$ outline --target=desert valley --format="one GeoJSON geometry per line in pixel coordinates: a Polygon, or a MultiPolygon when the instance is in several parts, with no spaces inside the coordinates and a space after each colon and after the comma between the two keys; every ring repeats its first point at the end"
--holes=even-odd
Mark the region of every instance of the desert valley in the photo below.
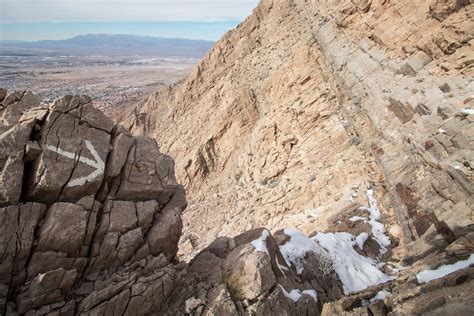
{"type": "Polygon", "coordinates": [[[118,115],[126,108],[140,102],[143,98],[165,85],[170,85],[185,77],[204,55],[212,45],[212,41],[198,41],[174,39],[174,42],[162,44],[163,39],[148,37],[99,34],[101,35],[85,35],[61,41],[19,42],[0,42],[0,86],[10,90],[26,88],[33,91],[46,102],[51,102],[57,98],[69,94],[86,94],[92,97],[96,106],[111,116],[118,115]],[[159,48],[153,49],[157,44],[159,48]]]}

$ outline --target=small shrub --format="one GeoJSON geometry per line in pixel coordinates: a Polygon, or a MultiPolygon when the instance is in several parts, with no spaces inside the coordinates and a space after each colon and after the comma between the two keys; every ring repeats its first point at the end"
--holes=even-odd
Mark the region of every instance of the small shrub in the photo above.
{"type": "Polygon", "coordinates": [[[227,286],[227,288],[234,302],[235,301],[241,301],[245,299],[243,290],[238,275],[234,273],[231,273],[233,274],[229,274],[225,279],[225,282],[227,286]]]}

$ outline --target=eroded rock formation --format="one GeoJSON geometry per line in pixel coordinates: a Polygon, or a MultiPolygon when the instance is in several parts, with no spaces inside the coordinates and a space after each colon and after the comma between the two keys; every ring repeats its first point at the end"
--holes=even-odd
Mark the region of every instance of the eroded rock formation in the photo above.
{"type": "Polygon", "coordinates": [[[284,232],[277,233],[278,243],[267,229],[256,229],[233,238],[218,238],[189,264],[177,261],[178,244],[182,229],[181,213],[186,206],[185,190],[175,180],[173,159],[161,153],[155,140],[144,137],[133,137],[119,125],[115,125],[92,105],[90,98],[85,96],[66,96],[49,105],[44,105],[29,91],[20,91],[8,93],[2,89],[1,122],[0,241],[0,315],[164,315],[201,314],[205,315],[272,314],[319,314],[325,301],[341,297],[342,287],[332,266],[322,266],[320,257],[314,256],[308,265],[312,271],[302,275],[291,268],[291,263],[284,258],[279,246],[288,240],[284,232]]]}
{"type": "Polygon", "coordinates": [[[173,159],[160,153],[156,140],[132,136],[93,107],[90,98],[82,96],[60,98],[50,106],[41,105],[40,100],[30,92],[19,91],[7,94],[2,91],[0,138],[1,147],[0,216],[0,314],[96,314],[149,313],[158,309],[175,286],[177,270],[173,264],[182,227],[181,212],[187,205],[184,190],[175,180],[173,159]]]}
{"type": "Polygon", "coordinates": [[[159,91],[135,111],[135,118],[128,122],[134,132],[152,136],[158,140],[164,152],[176,158],[176,175],[190,193],[189,207],[183,215],[185,234],[182,243],[183,255],[201,249],[219,236],[234,235],[256,227],[265,226],[272,230],[295,226],[310,235],[315,230],[333,229],[327,220],[354,201],[362,204],[367,188],[374,187],[383,207],[384,222],[404,246],[397,259],[420,256],[448,243],[463,234],[472,223],[473,190],[472,185],[472,116],[460,114],[461,109],[474,107],[472,96],[474,8],[472,1],[439,0],[425,1],[284,1],[263,0],[248,19],[222,38],[186,80],[172,88],[159,91]]]}
{"type": "Polygon", "coordinates": [[[179,257],[189,260],[219,236],[234,236],[263,225],[272,232],[293,226],[311,236],[317,232],[351,234],[339,235],[338,242],[362,242],[364,255],[372,258],[379,266],[385,262],[394,263],[392,272],[386,264],[387,274],[396,277],[386,289],[392,296],[380,303],[372,289],[363,296],[337,303],[341,313],[360,308],[366,314],[371,297],[376,305],[369,313],[408,312],[417,314],[437,312],[466,313],[474,308],[466,299],[445,296],[456,286],[462,294],[473,286],[469,269],[456,276],[438,280],[439,284],[421,285],[415,276],[422,270],[469,260],[474,250],[472,242],[474,223],[473,168],[474,98],[473,74],[474,5],[472,1],[445,0],[417,1],[375,1],[263,0],[248,19],[221,39],[187,79],[175,86],[158,92],[137,108],[127,123],[134,133],[151,136],[158,140],[164,152],[176,158],[176,177],[184,184],[190,197],[189,206],[183,214],[184,232],[180,242],[179,257]],[[378,254],[374,238],[365,239],[372,218],[359,209],[367,205],[366,194],[371,189],[379,203],[381,224],[390,241],[386,254],[378,254]],[[448,288],[440,289],[444,281],[448,288]]]}

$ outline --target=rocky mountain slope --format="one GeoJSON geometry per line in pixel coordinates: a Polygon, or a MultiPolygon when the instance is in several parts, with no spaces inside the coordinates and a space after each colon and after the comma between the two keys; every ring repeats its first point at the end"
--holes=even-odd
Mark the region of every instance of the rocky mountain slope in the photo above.
{"type": "MultiPolygon", "coordinates": [[[[472,1],[446,0],[414,1],[360,0],[344,1],[263,0],[248,19],[221,39],[187,79],[172,88],[159,91],[136,109],[127,124],[134,133],[148,135],[158,140],[162,151],[176,158],[176,176],[187,189],[190,204],[183,214],[184,234],[180,242],[180,257],[188,260],[219,236],[232,236],[257,227],[266,227],[272,232],[292,226],[312,237],[317,232],[350,233],[355,243],[362,233],[370,233],[370,213],[357,214],[368,202],[367,192],[373,191],[381,211],[380,222],[390,243],[387,252],[379,253],[366,249],[376,261],[393,263],[393,271],[412,267],[399,279],[412,280],[423,266],[439,267],[442,263],[466,260],[472,252],[473,210],[473,70],[474,6],[472,1]],[[356,226],[366,224],[365,231],[356,226]]],[[[406,304],[403,308],[426,312],[419,301],[406,304]]],[[[343,308],[354,308],[353,301],[343,308]]],[[[368,237],[369,243],[380,240],[368,237]]],[[[437,293],[447,302],[440,289],[437,293]]]]}
{"type": "Polygon", "coordinates": [[[474,6],[471,0],[396,1],[382,0],[335,1],[263,0],[246,21],[222,38],[189,77],[174,87],[157,92],[135,110],[126,124],[136,136],[107,119],[85,96],[65,97],[45,106],[31,92],[1,92],[0,123],[0,224],[0,313],[38,315],[106,314],[211,315],[472,315],[474,286],[473,147],[473,60],[474,6]],[[172,158],[176,158],[176,179],[172,158]]]}
{"type": "MultiPolygon", "coordinates": [[[[358,280],[339,279],[338,268],[330,253],[324,249],[324,239],[333,235],[317,235],[321,246],[296,230],[285,230],[273,234],[262,228],[249,231],[233,238],[218,238],[188,264],[178,262],[176,256],[182,228],[181,212],[186,206],[185,191],[175,180],[173,160],[159,151],[156,141],[145,137],[134,137],[95,108],[87,96],[66,96],[49,105],[42,104],[36,96],[27,91],[6,92],[0,89],[1,114],[0,243],[0,314],[5,315],[132,315],[152,314],[166,315],[309,314],[319,314],[325,302],[339,298],[344,293],[360,289],[367,282],[384,282],[391,279],[371,265],[371,258],[352,253],[374,277],[360,275],[358,280]]],[[[377,208],[373,203],[369,206],[372,213],[377,208]]]]}
{"type": "Polygon", "coordinates": [[[264,228],[252,229],[233,238],[219,237],[187,263],[177,261],[178,241],[182,232],[181,213],[187,205],[184,190],[175,180],[173,160],[159,151],[156,141],[145,137],[133,137],[119,125],[115,125],[92,105],[90,98],[83,96],[65,96],[46,106],[29,91],[6,92],[0,88],[1,129],[0,228],[0,314],[6,315],[321,315],[350,313],[374,315],[436,312],[469,313],[472,307],[473,263],[473,234],[469,233],[452,242],[444,251],[419,260],[412,267],[397,267],[395,262],[383,263],[392,244],[380,222],[381,214],[373,190],[366,191],[368,206],[354,206],[340,213],[336,228],[339,232],[318,232],[310,237],[293,228],[272,232],[264,228]]]}
{"type": "Polygon", "coordinates": [[[440,0],[426,1],[279,1],[263,0],[247,20],[222,38],[188,78],[173,88],[158,92],[136,110],[129,124],[135,133],[149,135],[158,140],[164,152],[176,158],[177,176],[188,190],[189,206],[184,214],[186,238],[183,242],[184,253],[200,249],[219,235],[234,235],[255,227],[264,226],[273,231],[285,227],[295,227],[309,234],[317,230],[333,229],[338,213],[354,204],[364,204],[367,188],[374,188],[382,206],[383,220],[392,238],[401,246],[393,249],[392,257],[409,262],[444,246],[471,229],[473,223],[472,150],[472,110],[460,111],[473,107],[473,61],[474,7],[471,1],[440,0]]]}
{"type": "Polygon", "coordinates": [[[136,110],[129,124],[135,133],[152,136],[160,143],[162,151],[176,158],[177,177],[185,186],[190,197],[189,206],[184,214],[186,237],[183,241],[183,254],[201,249],[217,236],[234,235],[262,225],[273,231],[285,227],[295,227],[309,234],[317,230],[333,229],[335,216],[353,203],[364,204],[367,188],[374,188],[382,206],[383,222],[400,245],[392,253],[398,260],[416,258],[446,245],[472,227],[472,116],[460,114],[461,109],[473,107],[473,61],[474,7],[470,1],[277,1],[263,0],[247,20],[223,37],[186,80],[172,88],[158,92],[136,110]]]}
{"type": "Polygon", "coordinates": [[[209,315],[266,314],[319,314],[324,302],[341,297],[344,289],[333,267],[330,256],[320,246],[312,245],[315,252],[303,263],[297,240],[302,238],[312,244],[308,237],[294,231],[277,232],[272,236],[268,230],[262,228],[253,230],[232,238],[218,238],[188,264],[177,261],[178,242],[182,232],[181,213],[187,205],[184,188],[175,181],[173,160],[160,152],[155,140],[145,137],[134,137],[120,125],[116,125],[95,107],[88,96],[65,96],[46,106],[30,91],[8,92],[0,88],[0,224],[0,315],[182,315],[191,313],[209,315]]]}

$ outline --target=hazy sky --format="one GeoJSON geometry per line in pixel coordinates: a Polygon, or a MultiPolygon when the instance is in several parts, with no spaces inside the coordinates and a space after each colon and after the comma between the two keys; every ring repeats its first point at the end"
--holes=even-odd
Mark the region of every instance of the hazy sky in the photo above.
{"type": "Polygon", "coordinates": [[[249,15],[259,0],[0,0],[0,14],[2,23],[21,22],[54,21],[87,21],[91,20],[100,21],[214,21],[239,21],[249,15]]]}

